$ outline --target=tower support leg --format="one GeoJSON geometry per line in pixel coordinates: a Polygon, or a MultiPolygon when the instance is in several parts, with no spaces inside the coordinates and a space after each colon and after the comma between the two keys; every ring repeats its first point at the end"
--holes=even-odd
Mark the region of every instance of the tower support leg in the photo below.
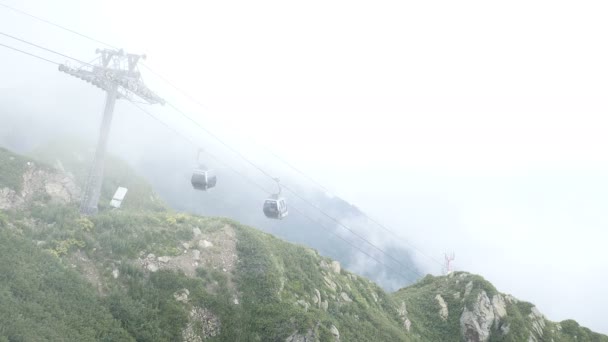
{"type": "Polygon", "coordinates": [[[117,86],[113,85],[107,92],[105,105],[95,157],[94,163],[87,182],[80,208],[80,213],[87,215],[95,215],[98,211],[98,204],[101,192],[104,170],[105,156],[111,125],[112,118],[117,95],[117,86]]]}

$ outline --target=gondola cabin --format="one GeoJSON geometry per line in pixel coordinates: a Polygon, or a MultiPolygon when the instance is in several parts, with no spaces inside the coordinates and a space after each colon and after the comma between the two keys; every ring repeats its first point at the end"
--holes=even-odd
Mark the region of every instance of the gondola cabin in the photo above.
{"type": "Polygon", "coordinates": [[[215,186],[217,181],[217,178],[213,170],[197,169],[192,173],[191,183],[194,189],[198,190],[205,191],[215,186]]]}
{"type": "Polygon", "coordinates": [[[287,216],[288,216],[288,212],[285,199],[283,198],[268,198],[264,203],[263,207],[263,211],[266,217],[273,219],[282,219],[287,216]]]}

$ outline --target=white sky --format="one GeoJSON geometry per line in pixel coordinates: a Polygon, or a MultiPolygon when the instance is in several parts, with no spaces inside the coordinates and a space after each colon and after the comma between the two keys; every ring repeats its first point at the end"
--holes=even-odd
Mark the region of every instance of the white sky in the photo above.
{"type": "MultiPolygon", "coordinates": [[[[608,4],[604,1],[302,1],[142,1],[13,0],[4,2],[111,43],[148,56],[147,64],[185,89],[206,105],[198,119],[236,144],[246,146],[238,137],[247,135],[290,161],[337,193],[383,221],[436,259],[446,250],[455,250],[457,268],[482,274],[503,291],[535,303],[552,321],[573,318],[597,331],[608,333],[608,324],[602,314],[608,306],[606,249],[608,194],[608,94],[608,4]]],[[[90,61],[98,45],[0,8],[0,30],[41,44],[90,61]]],[[[0,68],[13,83],[0,81],[0,89],[27,87],[38,77],[62,87],[80,89],[77,81],[67,80],[44,64],[0,49],[1,60],[20,62],[0,68]]],[[[147,82],[165,96],[192,109],[177,93],[148,76],[147,82]]],[[[15,43],[1,36],[0,43],[15,43]]]]}

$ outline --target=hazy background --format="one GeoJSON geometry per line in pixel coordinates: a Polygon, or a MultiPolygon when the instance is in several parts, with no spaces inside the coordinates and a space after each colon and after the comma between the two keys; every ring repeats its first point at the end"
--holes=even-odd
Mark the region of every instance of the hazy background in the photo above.
{"type": "MultiPolygon", "coordinates": [[[[608,139],[606,113],[608,109],[608,5],[604,1],[416,2],[392,1],[220,1],[151,1],[4,1],[9,4],[128,50],[149,55],[146,64],[197,98],[206,108],[193,104],[143,69],[145,79],[151,88],[182,107],[245,154],[266,165],[279,176],[296,177],[271,159],[266,148],[281,156],[336,193],[383,222],[426,254],[441,261],[444,251],[456,251],[456,268],[482,274],[501,290],[534,303],[552,320],[572,318],[595,330],[608,334],[608,325],[603,314],[608,306],[607,284],[608,139]]],[[[0,144],[26,150],[48,139],[68,134],[96,139],[104,94],[48,64],[0,47],[0,144]]],[[[165,129],[126,103],[117,104],[110,151],[141,167],[152,156],[175,150],[195,156],[195,147],[169,138],[165,129]]],[[[0,8],[0,30],[87,61],[94,59],[98,44],[0,8]]],[[[219,153],[234,166],[251,175],[255,173],[170,109],[150,106],[150,110],[194,140],[219,153]]],[[[372,241],[395,240],[383,231],[371,226],[362,229],[372,241]]],[[[413,254],[422,269],[438,274],[437,266],[420,253],[413,254]]],[[[64,62],[63,58],[40,52],[1,36],[0,41],[64,62]]],[[[272,182],[262,184],[272,191],[272,182]]]]}

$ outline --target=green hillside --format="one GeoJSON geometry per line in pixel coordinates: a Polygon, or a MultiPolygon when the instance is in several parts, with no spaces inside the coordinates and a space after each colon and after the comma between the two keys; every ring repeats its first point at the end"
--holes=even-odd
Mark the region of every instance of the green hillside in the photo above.
{"type": "Polygon", "coordinates": [[[57,165],[52,157],[44,164],[0,149],[0,341],[397,341],[608,341],[607,337],[593,333],[571,321],[553,323],[546,320],[529,304],[501,294],[481,277],[463,273],[442,277],[428,276],[416,284],[391,294],[370,281],[344,269],[337,263],[304,246],[289,244],[270,235],[225,218],[201,217],[174,212],[162,203],[147,184],[132,173],[126,164],[110,159],[102,202],[106,202],[117,184],[129,187],[125,206],[119,210],[102,207],[99,216],[81,217],[76,208],[85,171],[70,173],[60,169],[73,169],[78,165],[57,165]]]}

